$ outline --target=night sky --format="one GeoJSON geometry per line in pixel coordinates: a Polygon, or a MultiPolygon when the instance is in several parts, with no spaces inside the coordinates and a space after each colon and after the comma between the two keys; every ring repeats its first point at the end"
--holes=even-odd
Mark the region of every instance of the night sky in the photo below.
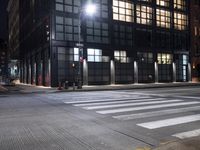
{"type": "Polygon", "coordinates": [[[0,38],[7,39],[8,35],[7,34],[7,14],[6,10],[7,4],[7,0],[0,0],[0,38]]]}

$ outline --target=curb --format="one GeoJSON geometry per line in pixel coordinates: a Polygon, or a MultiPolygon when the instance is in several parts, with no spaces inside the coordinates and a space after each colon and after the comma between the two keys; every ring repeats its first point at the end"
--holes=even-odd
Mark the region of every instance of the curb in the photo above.
{"type": "Polygon", "coordinates": [[[55,93],[58,92],[58,93],[61,92],[77,92],[94,91],[102,91],[113,90],[111,91],[118,90],[126,90],[137,89],[135,90],[139,89],[143,89],[158,88],[162,88],[179,87],[184,87],[188,86],[186,87],[192,86],[190,87],[200,86],[200,83],[175,83],[171,84],[163,84],[162,86],[162,84],[140,85],[135,85],[125,86],[127,85],[123,86],[124,85],[116,87],[115,86],[105,87],[101,87],[103,88],[97,87],[98,88],[94,87],[84,87],[83,85],[83,89],[75,89],[77,90],[70,89],[66,89],[58,91],[54,91],[55,93]]]}

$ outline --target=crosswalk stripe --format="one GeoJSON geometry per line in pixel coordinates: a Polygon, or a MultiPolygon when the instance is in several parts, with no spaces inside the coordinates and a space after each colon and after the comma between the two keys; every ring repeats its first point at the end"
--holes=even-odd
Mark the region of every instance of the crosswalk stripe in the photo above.
{"type": "Polygon", "coordinates": [[[126,108],[116,109],[106,110],[96,111],[97,113],[102,114],[110,114],[124,112],[134,111],[141,110],[145,110],[159,108],[171,107],[176,106],[182,106],[186,105],[199,104],[200,102],[194,101],[192,102],[184,102],[180,103],[166,104],[158,105],[148,106],[136,107],[126,108]]]}
{"type": "Polygon", "coordinates": [[[196,121],[199,121],[200,119],[200,114],[196,114],[198,115],[192,115],[181,117],[172,118],[168,119],[155,121],[143,123],[137,124],[139,126],[150,129],[155,129],[165,127],[176,125],[182,124],[184,123],[188,123],[196,121]]]}
{"type": "Polygon", "coordinates": [[[127,100],[121,99],[121,101],[117,101],[107,102],[93,103],[79,104],[77,104],[73,105],[78,107],[91,106],[102,105],[113,104],[120,104],[124,103],[137,102],[153,101],[163,100],[166,98],[160,98],[154,99],[156,98],[151,99],[147,98],[148,99],[141,98],[143,99],[135,99],[127,100]]]}
{"type": "Polygon", "coordinates": [[[95,110],[99,109],[112,108],[124,107],[131,106],[137,106],[144,105],[157,104],[170,103],[175,102],[179,102],[184,100],[162,100],[164,101],[159,100],[159,101],[142,102],[134,103],[122,104],[108,105],[98,106],[84,107],[83,108],[88,110],[92,110],[96,109],[95,110]]]}
{"type": "Polygon", "coordinates": [[[152,117],[165,115],[169,114],[173,114],[178,113],[191,111],[200,110],[200,106],[196,106],[194,107],[190,107],[175,109],[170,109],[158,111],[147,112],[143,113],[139,113],[124,115],[114,116],[112,117],[118,119],[123,120],[130,120],[134,119],[143,118],[152,117]]]}
{"type": "Polygon", "coordinates": [[[200,136],[200,129],[196,129],[198,130],[194,130],[186,132],[178,133],[173,135],[171,135],[180,139],[184,139],[189,138],[200,136]]]}
{"type": "Polygon", "coordinates": [[[96,99],[88,100],[74,101],[65,102],[63,103],[69,104],[73,104],[86,103],[95,102],[99,102],[114,101],[128,100],[132,100],[140,98],[139,99],[145,98],[149,98],[145,96],[141,97],[137,97],[137,96],[133,98],[129,97],[131,98],[125,98],[121,99],[123,98],[119,99],[120,98],[114,99],[96,99]]]}

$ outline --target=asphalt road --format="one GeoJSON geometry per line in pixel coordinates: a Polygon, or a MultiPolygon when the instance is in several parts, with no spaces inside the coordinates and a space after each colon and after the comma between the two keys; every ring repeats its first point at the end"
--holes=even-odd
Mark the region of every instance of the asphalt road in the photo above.
{"type": "Polygon", "coordinates": [[[0,95],[0,150],[134,150],[140,147],[148,147],[155,148],[161,143],[200,136],[200,87],[181,87],[177,88],[172,88],[129,90],[110,91],[54,93],[46,94],[22,94],[0,95]]]}

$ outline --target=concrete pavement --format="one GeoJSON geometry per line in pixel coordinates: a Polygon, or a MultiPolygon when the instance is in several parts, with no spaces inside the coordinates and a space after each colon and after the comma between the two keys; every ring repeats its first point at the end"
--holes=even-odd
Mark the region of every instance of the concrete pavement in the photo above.
{"type": "Polygon", "coordinates": [[[28,94],[29,93],[50,93],[63,92],[82,91],[98,91],[117,90],[123,90],[138,89],[142,89],[159,88],[178,87],[198,86],[200,86],[200,83],[198,82],[177,82],[173,83],[159,83],[141,84],[124,84],[106,85],[99,85],[97,86],[93,85],[87,86],[83,86],[82,89],[77,89],[77,87],[76,86],[74,90],[72,86],[67,89],[62,88],[61,90],[58,90],[58,88],[46,87],[42,86],[38,86],[26,84],[18,84],[11,86],[4,86],[4,92],[7,88],[8,90],[8,91],[16,93],[17,92],[28,94]]]}
{"type": "Polygon", "coordinates": [[[178,138],[171,136],[178,133],[182,133],[199,129],[199,125],[200,121],[190,122],[183,124],[179,119],[186,116],[190,118],[193,116],[199,116],[200,112],[198,108],[200,108],[199,87],[188,88],[185,84],[185,88],[158,88],[152,89],[107,91],[63,92],[60,93],[56,92],[42,93],[53,89],[43,89],[43,87],[36,87],[24,85],[19,85],[20,89],[12,89],[15,90],[25,90],[29,93],[35,87],[35,92],[29,94],[22,94],[0,95],[0,150],[76,150],[163,150],[199,150],[199,142],[198,137],[190,139],[178,140],[178,138]],[[138,125],[142,123],[166,122],[170,119],[174,119],[177,118],[177,122],[175,126],[170,126],[153,129],[144,128],[138,125]],[[108,112],[121,109],[124,112],[109,114],[99,114],[99,110],[108,112]],[[185,97],[177,98],[177,95],[183,96],[184,93],[189,93],[185,97]],[[187,98],[188,95],[193,95],[193,99],[187,98]],[[121,119],[128,116],[130,118],[123,120],[121,119]],[[38,88],[42,91],[37,93],[38,88]],[[126,111],[131,108],[133,111],[126,111]],[[170,96],[165,94],[170,92],[170,96]],[[138,117],[141,113],[143,117],[138,117]],[[121,117],[117,119],[116,116],[121,117]],[[89,110],[91,107],[94,109],[89,110]]]}
{"type": "Polygon", "coordinates": [[[175,141],[170,141],[165,143],[161,143],[161,145],[157,148],[153,149],[156,150],[200,150],[200,137],[194,137],[196,138],[191,138],[183,140],[175,141]]]}

